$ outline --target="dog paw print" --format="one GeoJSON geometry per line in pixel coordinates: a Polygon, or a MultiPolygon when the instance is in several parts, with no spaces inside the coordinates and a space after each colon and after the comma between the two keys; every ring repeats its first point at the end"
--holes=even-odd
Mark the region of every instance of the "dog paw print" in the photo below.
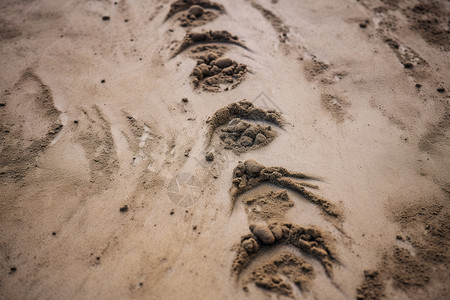
{"type": "Polygon", "coordinates": [[[303,258],[294,252],[279,249],[292,249],[301,252],[307,257],[317,260],[323,267],[327,276],[331,277],[334,264],[338,262],[334,255],[330,241],[326,234],[313,227],[304,227],[290,223],[272,222],[268,224],[253,224],[248,228],[252,232],[242,237],[232,265],[232,272],[236,280],[241,280],[244,291],[248,291],[248,285],[252,283],[259,287],[281,295],[294,297],[294,286],[303,292],[308,291],[311,282],[315,276],[314,268],[303,258]],[[262,257],[264,256],[261,263],[256,262],[262,257]],[[248,268],[250,271],[244,273],[248,268]],[[269,257],[265,258],[268,253],[269,257]]]}
{"type": "Polygon", "coordinates": [[[224,55],[228,49],[224,44],[230,44],[239,46],[246,49],[246,46],[241,42],[237,36],[231,34],[227,31],[207,31],[205,32],[198,32],[188,33],[174,52],[173,57],[177,56],[188,48],[192,48],[189,56],[197,61],[195,66],[190,76],[195,89],[199,88],[204,91],[211,92],[221,92],[233,89],[245,79],[248,69],[246,65],[238,62],[224,55]]]}
{"type": "Polygon", "coordinates": [[[259,163],[253,160],[246,160],[248,161],[238,163],[233,172],[233,184],[231,189],[232,203],[232,209],[234,208],[237,197],[245,192],[257,187],[265,183],[269,183],[273,185],[291,190],[318,206],[327,218],[335,221],[334,223],[342,221],[342,214],[336,205],[306,189],[307,188],[318,189],[318,186],[309,182],[312,181],[318,181],[319,179],[303,173],[289,171],[281,167],[266,167],[259,163]]]}
{"type": "Polygon", "coordinates": [[[251,102],[245,101],[241,101],[229,105],[217,111],[212,117],[208,119],[208,133],[207,135],[208,147],[212,142],[216,132],[219,137],[220,143],[224,148],[238,153],[261,148],[273,141],[278,133],[271,127],[274,126],[281,128],[284,126],[285,122],[280,113],[273,110],[265,110],[254,106],[251,102]],[[256,121],[262,122],[264,124],[257,124],[256,121]]]}

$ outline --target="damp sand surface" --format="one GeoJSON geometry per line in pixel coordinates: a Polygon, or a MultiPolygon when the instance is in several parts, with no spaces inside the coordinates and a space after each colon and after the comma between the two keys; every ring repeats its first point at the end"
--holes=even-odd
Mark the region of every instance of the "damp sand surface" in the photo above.
{"type": "Polygon", "coordinates": [[[331,1],[258,0],[88,1],[4,1],[0,3],[0,282],[0,299],[329,299],[449,299],[450,133],[449,1],[389,0],[331,1]]]}

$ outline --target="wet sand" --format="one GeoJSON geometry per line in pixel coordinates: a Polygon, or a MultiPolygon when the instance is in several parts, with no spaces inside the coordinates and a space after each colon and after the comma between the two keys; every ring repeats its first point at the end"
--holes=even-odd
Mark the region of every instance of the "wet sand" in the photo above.
{"type": "Polygon", "coordinates": [[[289,0],[157,1],[4,1],[0,2],[0,65],[0,299],[446,299],[450,298],[450,203],[450,82],[449,1],[387,0],[294,1],[289,0]]]}

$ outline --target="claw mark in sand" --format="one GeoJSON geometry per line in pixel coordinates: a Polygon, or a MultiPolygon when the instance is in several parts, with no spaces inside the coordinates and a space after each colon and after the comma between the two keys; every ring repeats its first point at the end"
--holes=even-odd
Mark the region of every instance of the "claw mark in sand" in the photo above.
{"type": "Polygon", "coordinates": [[[141,163],[142,161],[150,159],[150,155],[151,149],[154,144],[151,141],[149,144],[148,140],[152,141],[156,139],[156,144],[159,144],[160,137],[153,133],[149,125],[142,121],[135,118],[129,114],[123,111],[123,115],[125,116],[127,120],[128,126],[127,130],[122,130],[122,133],[125,137],[131,149],[134,153],[133,162],[136,165],[141,163]]]}
{"type": "Polygon", "coordinates": [[[385,38],[384,42],[385,41],[393,51],[405,69],[411,69],[417,66],[427,66],[428,64],[423,58],[412,49],[406,46],[402,45],[397,41],[391,38],[385,38]]]}
{"type": "Polygon", "coordinates": [[[176,49],[172,56],[173,58],[188,48],[195,45],[206,44],[222,43],[227,44],[233,44],[241,47],[247,50],[247,47],[241,42],[237,36],[233,35],[227,31],[207,31],[209,32],[188,33],[183,40],[177,50],[176,49]]]}
{"type": "Polygon", "coordinates": [[[84,149],[89,162],[92,183],[105,183],[110,181],[119,168],[119,164],[114,141],[111,131],[111,125],[99,108],[95,105],[88,110],[86,109],[82,109],[83,115],[82,120],[80,120],[76,135],[78,141],[84,149]]]}
{"type": "Polygon", "coordinates": [[[323,108],[330,112],[333,117],[335,118],[338,123],[342,123],[347,115],[347,113],[345,109],[346,107],[350,106],[350,103],[342,99],[332,95],[328,94],[322,94],[321,97],[321,104],[323,108]]]}
{"type": "Polygon", "coordinates": [[[245,101],[241,101],[229,105],[220,109],[210,118],[207,121],[209,129],[207,135],[207,147],[211,144],[213,135],[218,128],[225,126],[222,130],[220,138],[226,149],[231,149],[237,152],[244,152],[248,150],[254,150],[263,147],[272,141],[276,137],[276,132],[272,130],[271,126],[262,126],[258,124],[254,124],[247,122],[247,120],[268,122],[282,128],[285,122],[280,113],[272,110],[265,110],[254,106],[251,102],[245,101]]]}
{"type": "Polygon", "coordinates": [[[59,118],[60,112],[54,105],[52,93],[49,87],[43,83],[41,79],[36,75],[32,69],[26,69],[22,74],[18,81],[11,90],[6,90],[1,97],[0,116],[0,178],[5,176],[17,179],[25,177],[27,172],[31,166],[35,166],[35,158],[49,147],[57,134],[62,130],[62,125],[59,118]]]}
{"type": "Polygon", "coordinates": [[[206,0],[177,0],[171,4],[170,10],[166,16],[166,20],[167,20],[176,14],[182,13],[177,19],[182,27],[190,27],[203,25],[214,20],[218,17],[218,13],[222,13],[225,11],[224,7],[220,4],[206,0]]]}
{"type": "Polygon", "coordinates": [[[324,214],[332,220],[340,222],[341,214],[336,206],[328,201],[306,190],[305,187],[316,189],[318,189],[318,186],[302,181],[294,180],[292,179],[309,180],[318,180],[320,179],[301,173],[291,172],[281,167],[266,167],[252,160],[248,160],[244,162],[239,162],[233,172],[233,184],[231,189],[232,201],[232,211],[238,196],[264,183],[268,182],[274,185],[290,189],[299,194],[306,199],[312,202],[320,207],[324,214]]]}
{"type": "Polygon", "coordinates": [[[279,34],[278,38],[281,43],[286,43],[288,40],[289,27],[285,25],[284,24],[280,17],[277,16],[272,12],[259,4],[252,1],[251,2],[252,7],[258,10],[266,20],[270,22],[275,31],[279,34]]]}
{"type": "MultiPolygon", "coordinates": [[[[323,266],[327,275],[331,278],[333,264],[337,262],[332,249],[328,237],[318,229],[311,227],[303,227],[289,223],[280,223],[274,222],[267,225],[258,224],[249,226],[252,233],[242,236],[236,255],[233,261],[232,268],[233,273],[238,280],[243,270],[249,267],[252,262],[259,256],[269,251],[273,251],[279,246],[283,245],[293,247],[310,256],[318,260],[323,266]]],[[[301,289],[303,288],[302,284],[313,278],[314,274],[311,266],[302,260],[296,257],[291,254],[281,253],[268,263],[252,272],[247,278],[243,280],[244,286],[250,282],[254,282],[258,285],[286,295],[290,295],[292,291],[283,284],[270,285],[264,284],[270,276],[273,278],[278,268],[290,265],[295,265],[300,268],[296,269],[300,277],[298,282],[288,277],[301,289]],[[280,289],[280,285],[285,288],[280,289]]]]}

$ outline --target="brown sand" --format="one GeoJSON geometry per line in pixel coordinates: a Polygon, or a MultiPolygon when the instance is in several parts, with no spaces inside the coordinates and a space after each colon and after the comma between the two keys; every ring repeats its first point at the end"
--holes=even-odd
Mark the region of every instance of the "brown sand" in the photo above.
{"type": "Polygon", "coordinates": [[[273,250],[281,245],[286,245],[294,247],[316,259],[322,264],[325,271],[328,276],[332,276],[332,270],[333,264],[336,260],[330,248],[330,243],[322,232],[314,228],[305,228],[294,224],[286,223],[279,224],[275,222],[268,225],[250,225],[250,229],[253,233],[242,236],[240,246],[236,252],[236,256],[233,261],[233,265],[232,269],[238,279],[241,272],[247,268],[255,259],[260,254],[269,250],[273,250]]]}
{"type": "Polygon", "coordinates": [[[200,87],[205,91],[217,92],[226,91],[233,89],[243,80],[247,70],[247,66],[244,64],[240,64],[227,57],[221,57],[220,51],[209,51],[202,55],[197,55],[197,65],[194,69],[191,75],[193,78],[193,83],[196,88],[200,87]]]}
{"type": "Polygon", "coordinates": [[[449,2],[444,0],[341,0],[337,1],[251,0],[50,1],[6,0],[0,2],[0,254],[0,299],[420,299],[450,299],[450,172],[450,65],[449,2]]]}
{"type": "Polygon", "coordinates": [[[268,192],[263,192],[255,196],[245,198],[243,201],[246,207],[246,212],[248,219],[253,221],[258,220],[274,221],[279,220],[283,220],[288,210],[295,205],[293,201],[289,198],[289,196],[286,189],[278,192],[271,190],[268,192]]]}
{"type": "Polygon", "coordinates": [[[289,189],[297,193],[306,199],[319,206],[326,216],[333,218],[339,219],[339,222],[342,222],[342,215],[339,211],[336,205],[322,198],[307,190],[306,188],[318,189],[318,186],[304,181],[317,180],[316,178],[302,173],[292,172],[280,167],[266,167],[253,160],[248,160],[244,162],[239,162],[233,172],[233,185],[231,189],[232,203],[232,209],[234,209],[235,203],[238,196],[267,182],[273,185],[289,189]]]}
{"type": "MultiPolygon", "coordinates": [[[[247,283],[254,282],[257,286],[270,291],[271,292],[291,297],[294,297],[293,287],[281,277],[278,274],[284,275],[297,286],[296,287],[303,291],[307,291],[309,282],[314,278],[313,268],[303,260],[288,252],[283,252],[267,260],[265,263],[254,270],[245,282],[247,283]]],[[[245,286],[243,290],[248,290],[245,286]]]]}

